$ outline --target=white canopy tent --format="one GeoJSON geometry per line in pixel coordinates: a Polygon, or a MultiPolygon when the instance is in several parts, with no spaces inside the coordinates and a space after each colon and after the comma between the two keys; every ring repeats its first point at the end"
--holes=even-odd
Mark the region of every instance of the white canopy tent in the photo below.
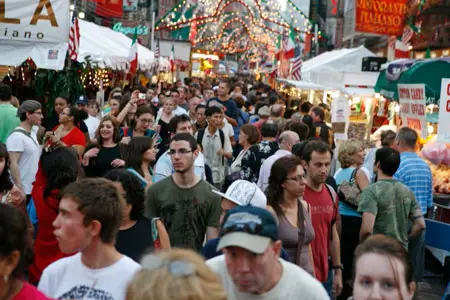
{"type": "MultiPolygon", "coordinates": [[[[90,61],[97,64],[101,68],[108,67],[117,70],[127,70],[128,58],[132,40],[125,35],[115,31],[107,27],[103,27],[87,21],[79,20],[80,34],[80,47],[78,57],[78,62],[84,62],[88,55],[90,61]]],[[[141,45],[138,45],[138,60],[140,70],[145,71],[151,69],[154,62],[155,62],[154,53],[147,48],[141,45]]]]}
{"type": "MultiPolygon", "coordinates": [[[[83,20],[79,20],[80,34],[80,42],[78,58],[78,62],[84,62],[85,58],[89,56],[90,61],[102,68],[106,67],[118,70],[127,70],[128,58],[132,40],[122,33],[116,32],[109,28],[100,26],[83,20]]],[[[0,65],[20,65],[29,57],[33,60],[38,68],[60,70],[64,68],[65,59],[68,46],[68,42],[60,43],[33,43],[22,41],[6,41],[2,40],[0,43],[0,65]]],[[[140,70],[145,71],[150,70],[155,62],[154,53],[148,49],[138,44],[138,57],[140,70]]],[[[160,58],[160,65],[166,65],[167,58],[160,58]]]]}
{"type": "Polygon", "coordinates": [[[322,85],[311,82],[305,81],[300,81],[290,80],[282,78],[278,78],[278,82],[282,82],[300,89],[319,90],[324,90],[327,89],[323,86],[322,85]]]}
{"type": "MultiPolygon", "coordinates": [[[[374,87],[378,76],[378,72],[362,72],[362,57],[376,56],[374,53],[362,46],[357,48],[347,49],[342,49],[326,52],[303,63],[302,70],[302,78],[330,88],[344,90],[349,87],[358,87],[358,92],[369,93],[373,93],[373,85],[374,87]],[[363,91],[363,89],[369,89],[369,91],[363,91]]],[[[352,94],[357,91],[353,89],[348,91],[352,94]]]]}

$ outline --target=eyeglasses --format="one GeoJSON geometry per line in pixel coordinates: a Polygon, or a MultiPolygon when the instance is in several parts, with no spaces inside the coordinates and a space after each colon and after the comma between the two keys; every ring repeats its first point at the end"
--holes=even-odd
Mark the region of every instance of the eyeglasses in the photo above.
{"type": "Polygon", "coordinates": [[[172,156],[176,155],[177,154],[182,155],[186,155],[188,153],[193,152],[193,150],[181,149],[177,150],[173,149],[170,149],[168,152],[169,155],[172,156]]]}
{"type": "Polygon", "coordinates": [[[251,234],[258,234],[262,233],[263,229],[262,225],[259,223],[254,221],[244,220],[240,219],[240,220],[227,219],[225,223],[223,225],[220,233],[220,237],[228,233],[233,232],[243,232],[251,234]]]}
{"type": "Polygon", "coordinates": [[[191,263],[186,261],[180,260],[167,261],[156,255],[146,255],[141,262],[142,268],[150,270],[156,270],[165,268],[169,273],[175,277],[184,277],[193,275],[196,271],[195,265],[191,263]]]}
{"type": "Polygon", "coordinates": [[[290,180],[298,182],[301,182],[305,180],[305,176],[303,176],[305,175],[301,176],[300,175],[295,177],[286,178],[286,180],[290,180]]]}

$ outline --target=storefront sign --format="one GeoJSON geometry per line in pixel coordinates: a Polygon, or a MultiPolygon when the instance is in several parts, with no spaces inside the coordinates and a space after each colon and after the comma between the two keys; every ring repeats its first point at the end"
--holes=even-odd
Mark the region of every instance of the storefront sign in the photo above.
{"type": "MultiPolygon", "coordinates": [[[[135,27],[124,26],[122,22],[119,22],[114,24],[113,29],[115,31],[120,32],[126,35],[133,35],[135,32],[135,27]]],[[[149,26],[139,25],[137,27],[137,34],[140,35],[149,35],[149,26]]]]}
{"type": "Polygon", "coordinates": [[[450,79],[442,79],[441,90],[440,101],[439,112],[438,133],[437,140],[446,143],[450,143],[450,79]]]}
{"type": "Polygon", "coordinates": [[[407,11],[407,4],[408,0],[356,0],[356,11],[355,30],[361,32],[366,32],[387,35],[401,36],[403,31],[403,24],[404,16],[407,11]]]}
{"type": "Polygon", "coordinates": [[[0,40],[12,40],[25,41],[34,43],[38,42],[55,43],[67,42],[69,34],[69,1],[65,0],[0,0],[0,40]]]}
{"type": "Polygon", "coordinates": [[[425,114],[426,110],[425,84],[398,84],[398,92],[400,104],[400,115],[402,119],[402,125],[417,130],[422,138],[427,138],[428,132],[427,130],[425,114]]]}
{"type": "Polygon", "coordinates": [[[123,11],[129,12],[132,11],[137,11],[138,5],[138,0],[123,0],[123,11]]]}

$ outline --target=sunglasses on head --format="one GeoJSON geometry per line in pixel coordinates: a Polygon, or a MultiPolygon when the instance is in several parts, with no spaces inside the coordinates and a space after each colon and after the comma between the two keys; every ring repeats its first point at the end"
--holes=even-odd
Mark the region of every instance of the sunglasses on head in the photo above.
{"type": "Polygon", "coordinates": [[[167,261],[156,255],[151,254],[143,258],[141,264],[144,269],[153,270],[151,271],[162,269],[166,269],[172,276],[177,277],[184,277],[193,275],[196,271],[195,265],[191,263],[186,261],[180,260],[167,261]]]}
{"type": "Polygon", "coordinates": [[[232,220],[228,219],[228,221],[227,219],[222,227],[220,235],[224,235],[231,232],[243,232],[251,234],[261,234],[263,230],[263,228],[261,224],[257,222],[253,221],[239,220],[232,220]]]}

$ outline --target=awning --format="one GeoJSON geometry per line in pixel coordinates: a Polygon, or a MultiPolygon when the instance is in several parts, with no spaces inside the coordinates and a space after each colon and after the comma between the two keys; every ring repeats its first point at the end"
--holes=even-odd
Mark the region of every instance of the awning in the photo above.
{"type": "Polygon", "coordinates": [[[400,68],[400,72],[397,76],[398,80],[392,80],[388,79],[393,77],[389,73],[389,65],[380,74],[376,84],[374,90],[389,99],[398,100],[397,84],[425,84],[427,103],[436,103],[440,97],[441,85],[442,78],[450,78],[450,58],[446,58],[415,60],[414,62],[408,61],[404,61],[400,63],[404,66],[400,68]]]}
{"type": "Polygon", "coordinates": [[[320,90],[324,90],[327,89],[323,86],[312,82],[306,81],[299,81],[291,80],[280,78],[276,79],[280,82],[283,82],[289,85],[294,86],[297,88],[302,89],[320,90]]]}
{"type": "Polygon", "coordinates": [[[364,96],[368,97],[369,96],[373,96],[373,95],[375,92],[373,87],[362,88],[358,87],[348,87],[343,89],[343,92],[351,96],[360,96],[364,97],[364,96]]]}
{"type": "MultiPolygon", "coordinates": [[[[78,58],[78,62],[84,62],[88,55],[90,61],[102,68],[107,67],[117,70],[126,70],[128,65],[128,57],[132,41],[132,40],[125,35],[115,31],[107,27],[100,26],[90,22],[79,20],[80,34],[80,48],[78,58]]],[[[150,70],[155,61],[153,52],[141,45],[138,45],[138,56],[139,68],[143,71],[150,70]]]]}

